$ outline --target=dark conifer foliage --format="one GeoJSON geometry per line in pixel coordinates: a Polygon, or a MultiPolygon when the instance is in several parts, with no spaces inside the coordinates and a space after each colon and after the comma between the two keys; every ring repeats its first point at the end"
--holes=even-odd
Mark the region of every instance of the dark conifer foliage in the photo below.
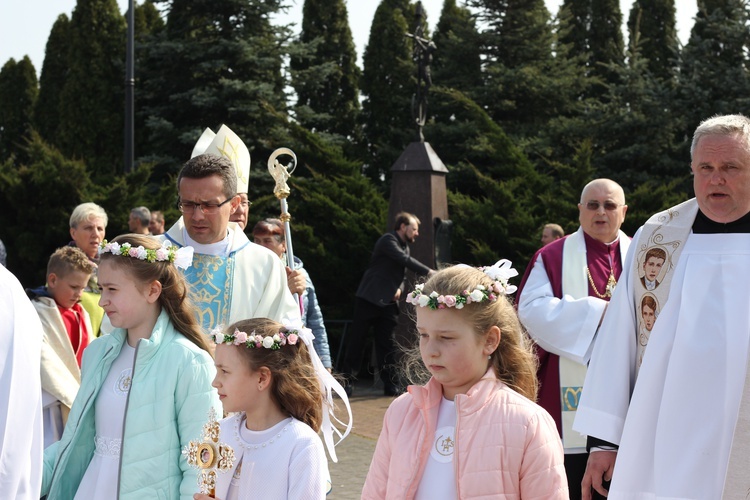
{"type": "Polygon", "coordinates": [[[434,39],[437,49],[434,54],[432,77],[434,84],[444,87],[454,88],[471,95],[483,84],[483,78],[481,70],[481,41],[476,25],[476,21],[470,10],[462,6],[458,6],[456,0],[445,0],[435,31],[434,39]]]}
{"type": "Polygon", "coordinates": [[[70,21],[67,49],[68,71],[60,94],[59,123],[54,143],[67,157],[84,160],[93,177],[112,175],[122,170],[123,157],[125,29],[126,24],[115,0],[78,0],[70,21]]]}
{"type": "Polygon", "coordinates": [[[32,121],[32,114],[38,93],[36,71],[28,56],[16,62],[13,58],[6,62],[0,70],[0,161],[14,157],[16,162],[26,160],[25,144],[31,139],[32,121]]]}
{"type": "Polygon", "coordinates": [[[750,35],[746,2],[739,0],[698,0],[698,13],[688,43],[682,52],[679,79],[679,93],[677,105],[685,117],[683,133],[684,146],[681,153],[687,155],[687,144],[694,129],[702,120],[721,113],[737,113],[750,114],[750,80],[748,76],[748,50],[750,35]]]}
{"type": "Polygon", "coordinates": [[[622,15],[618,0],[564,0],[559,15],[561,25],[560,38],[561,43],[568,46],[569,54],[575,57],[581,57],[584,62],[587,76],[592,79],[586,95],[599,97],[606,93],[608,85],[617,83],[618,72],[616,68],[624,63],[624,45],[622,33],[622,15]]]}
{"type": "Polygon", "coordinates": [[[654,76],[663,80],[671,80],[675,79],[679,58],[679,41],[677,37],[675,0],[635,0],[628,20],[629,42],[629,49],[631,53],[637,53],[639,57],[646,60],[647,70],[654,76]]]}
{"type": "Polygon", "coordinates": [[[560,80],[558,64],[553,55],[554,37],[549,14],[543,0],[468,0],[468,5],[475,9],[484,27],[480,33],[482,50],[483,71],[485,83],[481,96],[476,97],[477,102],[486,108],[492,118],[514,138],[536,135],[559,111],[561,105],[565,105],[561,99],[561,86],[566,84],[560,80]]]}
{"type": "Polygon", "coordinates": [[[251,150],[257,147],[269,148],[279,123],[263,107],[281,111],[286,110],[285,81],[282,75],[282,57],[289,35],[288,28],[272,26],[271,16],[281,8],[281,0],[227,0],[220,2],[205,0],[173,0],[156,2],[167,14],[166,29],[149,37],[143,48],[144,65],[140,73],[142,98],[139,112],[146,125],[148,138],[141,149],[141,160],[156,161],[165,172],[176,173],[180,165],[189,158],[195,142],[206,127],[216,130],[222,124],[226,124],[241,137],[251,150]]]}
{"type": "Polygon", "coordinates": [[[376,181],[385,180],[387,185],[390,178],[390,168],[408,143],[414,140],[416,128],[411,117],[411,99],[416,89],[416,67],[412,59],[412,43],[405,35],[414,29],[414,6],[407,0],[382,0],[375,13],[370,32],[370,38],[363,57],[363,74],[361,88],[364,95],[362,119],[367,147],[366,175],[376,181]]]}
{"type": "Polygon", "coordinates": [[[313,132],[327,135],[340,144],[344,144],[346,140],[360,141],[357,122],[360,109],[359,98],[359,80],[361,73],[357,64],[357,57],[348,21],[345,0],[304,0],[302,27],[296,52],[291,59],[292,81],[297,100],[294,110],[299,123],[313,132]]]}
{"type": "Polygon", "coordinates": [[[54,23],[47,42],[45,52],[45,58],[41,70],[39,81],[39,95],[34,111],[34,121],[35,127],[43,139],[51,143],[57,143],[57,133],[60,121],[60,94],[65,82],[68,72],[69,63],[68,58],[68,51],[70,32],[70,21],[65,14],[61,14],[54,23]]]}

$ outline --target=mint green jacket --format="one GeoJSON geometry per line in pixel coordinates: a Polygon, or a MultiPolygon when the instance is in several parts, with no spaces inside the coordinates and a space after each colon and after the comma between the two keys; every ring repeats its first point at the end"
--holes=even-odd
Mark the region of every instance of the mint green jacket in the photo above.
{"type": "MultiPolygon", "coordinates": [[[[150,338],[140,340],[136,348],[132,381],[127,403],[120,458],[119,499],[191,499],[198,490],[196,470],[188,466],[181,450],[191,440],[202,440],[202,427],[207,420],[209,408],[213,406],[219,416],[223,414],[218,396],[211,384],[216,372],[211,356],[175,330],[166,312],[162,310],[150,338]]],[[[72,500],[95,451],[95,401],[102,384],[125,342],[126,330],[116,329],[109,335],[105,335],[93,341],[83,353],[81,386],[74,402],[61,440],[45,449],[42,496],[46,494],[48,500],[72,500]]]]}

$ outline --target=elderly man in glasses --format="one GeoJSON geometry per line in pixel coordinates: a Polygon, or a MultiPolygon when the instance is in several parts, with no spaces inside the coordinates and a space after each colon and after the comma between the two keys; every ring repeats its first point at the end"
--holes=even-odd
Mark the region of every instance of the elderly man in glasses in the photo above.
{"type": "Polygon", "coordinates": [[[185,275],[193,290],[197,303],[200,322],[206,330],[252,317],[266,317],[282,322],[300,321],[300,310],[287,286],[286,272],[281,262],[273,252],[250,241],[238,225],[230,222],[230,216],[241,202],[237,190],[237,177],[233,163],[227,157],[201,153],[187,161],[178,175],[178,207],[183,215],[163,237],[180,246],[192,246],[195,250],[192,266],[185,271],[185,275]]]}
{"type": "Polygon", "coordinates": [[[540,383],[539,402],[555,419],[565,447],[565,465],[572,499],[581,498],[580,487],[587,461],[586,438],[571,429],[596,333],[620,275],[630,240],[620,229],[627,210],[623,189],[614,181],[607,179],[596,179],[584,186],[578,206],[580,226],[577,232],[546,245],[536,253],[526,271],[518,292],[518,311],[520,319],[537,344],[540,383]]]}

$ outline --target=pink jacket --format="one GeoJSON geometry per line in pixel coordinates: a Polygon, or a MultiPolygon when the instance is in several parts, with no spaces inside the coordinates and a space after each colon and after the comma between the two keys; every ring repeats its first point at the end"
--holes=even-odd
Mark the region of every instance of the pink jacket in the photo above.
{"type": "MultiPolygon", "coordinates": [[[[457,498],[567,500],[569,496],[563,461],[563,449],[554,421],[544,409],[509,388],[496,378],[490,369],[465,395],[457,395],[455,399],[457,418],[453,463],[456,476],[457,498]]],[[[426,386],[410,386],[407,394],[402,395],[391,404],[384,417],[384,423],[362,493],[362,499],[412,499],[415,495],[428,458],[442,396],[442,386],[432,378],[426,386]]]]}

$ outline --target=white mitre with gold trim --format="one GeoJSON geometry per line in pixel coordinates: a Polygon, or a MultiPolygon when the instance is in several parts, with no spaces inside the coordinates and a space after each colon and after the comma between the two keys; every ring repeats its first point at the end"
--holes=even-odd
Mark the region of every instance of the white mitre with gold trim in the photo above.
{"type": "Polygon", "coordinates": [[[222,125],[218,132],[214,133],[210,128],[206,128],[194,147],[191,158],[201,154],[211,154],[228,158],[234,164],[237,177],[237,193],[248,193],[249,175],[251,163],[251,159],[249,151],[241,139],[230,129],[226,125],[222,125]]]}

